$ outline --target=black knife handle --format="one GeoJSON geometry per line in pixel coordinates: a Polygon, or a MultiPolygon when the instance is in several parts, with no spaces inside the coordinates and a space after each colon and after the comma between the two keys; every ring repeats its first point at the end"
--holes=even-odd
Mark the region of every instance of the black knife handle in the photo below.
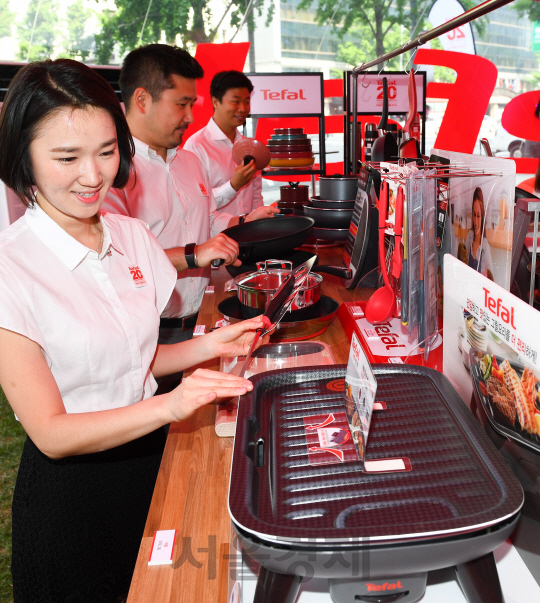
{"type": "Polygon", "coordinates": [[[383,97],[382,114],[380,122],[378,126],[378,130],[386,131],[388,127],[388,81],[386,77],[383,77],[383,97]]]}

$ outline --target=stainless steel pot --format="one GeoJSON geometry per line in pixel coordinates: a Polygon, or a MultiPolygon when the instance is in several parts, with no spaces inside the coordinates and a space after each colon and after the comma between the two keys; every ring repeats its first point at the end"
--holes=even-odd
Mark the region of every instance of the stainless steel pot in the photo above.
{"type": "Polygon", "coordinates": [[[344,176],[336,173],[335,175],[331,176],[320,177],[320,199],[333,200],[337,201],[342,200],[352,200],[356,199],[357,191],[357,176],[344,176]]]}
{"type": "MultiPolygon", "coordinates": [[[[257,271],[239,275],[234,279],[238,289],[238,298],[241,303],[249,307],[264,310],[285,278],[292,270],[292,262],[279,260],[268,260],[257,263],[257,271]]],[[[318,274],[310,273],[291,306],[290,311],[298,310],[314,304],[319,301],[321,294],[321,284],[324,278],[318,274]]]]}

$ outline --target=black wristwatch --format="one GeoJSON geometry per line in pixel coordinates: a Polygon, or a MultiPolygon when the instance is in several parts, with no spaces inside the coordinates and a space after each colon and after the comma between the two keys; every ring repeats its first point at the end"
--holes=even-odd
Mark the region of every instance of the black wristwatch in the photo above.
{"type": "Polygon", "coordinates": [[[196,243],[192,243],[185,245],[184,250],[185,258],[187,265],[189,269],[193,269],[198,268],[196,253],[195,251],[196,247],[196,243]]]}
{"type": "Polygon", "coordinates": [[[238,222],[239,225],[243,224],[245,222],[246,218],[249,215],[247,213],[239,215],[238,222]]]}

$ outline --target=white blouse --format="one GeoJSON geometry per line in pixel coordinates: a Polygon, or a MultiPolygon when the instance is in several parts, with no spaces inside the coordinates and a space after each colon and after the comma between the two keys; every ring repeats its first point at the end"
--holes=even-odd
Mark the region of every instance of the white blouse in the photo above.
{"type": "Polygon", "coordinates": [[[176,282],[176,272],[161,247],[141,221],[106,213],[101,215],[104,238],[101,255],[75,240],[36,205],[26,211],[25,215],[0,234],[0,327],[23,335],[39,344],[57,383],[67,412],[78,413],[124,407],[152,396],[157,386],[149,368],[156,350],[160,314],[168,301],[176,282]]]}

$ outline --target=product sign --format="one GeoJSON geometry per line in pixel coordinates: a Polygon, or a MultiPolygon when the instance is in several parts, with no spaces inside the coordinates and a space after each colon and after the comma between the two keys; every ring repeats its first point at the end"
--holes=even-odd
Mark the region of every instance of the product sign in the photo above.
{"type": "Polygon", "coordinates": [[[465,402],[470,405],[472,399],[484,411],[496,430],[540,451],[540,316],[537,310],[447,253],[444,259],[445,274],[444,281],[444,334],[443,371],[465,402]]]}
{"type": "Polygon", "coordinates": [[[346,410],[349,426],[359,459],[363,464],[365,460],[365,454],[371,420],[377,388],[377,382],[365,353],[356,334],[353,331],[349,358],[345,380],[345,394],[346,410]]]}
{"type": "Polygon", "coordinates": [[[284,74],[274,75],[266,75],[250,74],[249,77],[254,87],[251,97],[251,114],[260,116],[265,115],[292,115],[319,114],[323,113],[322,102],[322,92],[323,80],[319,73],[289,77],[284,74]]]}
{"type": "MultiPolygon", "coordinates": [[[[371,73],[359,74],[358,81],[357,111],[363,113],[381,113],[383,104],[383,77],[386,77],[388,82],[388,110],[390,114],[395,113],[408,113],[409,109],[408,87],[409,77],[407,73],[390,74],[385,75],[383,71],[380,75],[376,73],[371,73]]],[[[418,112],[422,113],[424,105],[424,83],[423,72],[418,72],[417,76],[415,80],[417,92],[417,102],[418,112]]],[[[353,80],[351,74],[351,90],[353,86],[353,80]]],[[[353,110],[352,99],[351,93],[351,105],[350,109],[353,110]]]]}

